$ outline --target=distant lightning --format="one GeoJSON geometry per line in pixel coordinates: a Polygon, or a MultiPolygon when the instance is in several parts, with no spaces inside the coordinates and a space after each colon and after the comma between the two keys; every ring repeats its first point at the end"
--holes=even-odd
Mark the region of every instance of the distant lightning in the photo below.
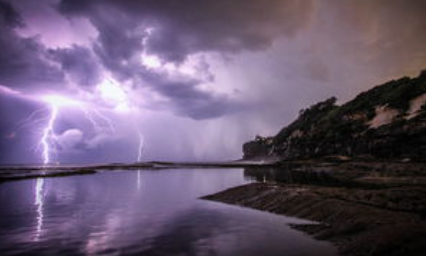
{"type": "MultiPolygon", "coordinates": [[[[39,114],[48,110],[48,108],[42,108],[34,111],[26,118],[18,124],[18,128],[14,131],[17,132],[22,129],[28,126],[33,124],[34,123],[36,118],[39,114]]],[[[40,121],[46,118],[39,119],[41,118],[37,118],[37,121],[40,121]]]]}
{"type": "Polygon", "coordinates": [[[113,125],[111,120],[104,115],[98,110],[96,109],[92,109],[93,113],[105,122],[111,131],[111,132],[115,132],[115,129],[113,125]]]}
{"type": "Polygon", "coordinates": [[[91,123],[94,128],[95,132],[101,131],[100,130],[100,126],[98,122],[96,121],[91,112],[84,108],[85,107],[80,106],[80,108],[84,115],[86,119],[87,120],[91,123]]]}

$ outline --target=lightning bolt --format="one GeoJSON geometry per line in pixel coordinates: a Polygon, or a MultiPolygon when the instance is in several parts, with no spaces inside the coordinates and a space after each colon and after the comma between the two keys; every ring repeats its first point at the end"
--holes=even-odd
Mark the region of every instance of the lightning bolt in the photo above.
{"type": "Polygon", "coordinates": [[[60,114],[60,108],[66,106],[71,106],[78,107],[83,113],[86,120],[91,123],[95,132],[99,132],[105,130],[103,127],[107,126],[111,132],[115,132],[115,130],[111,120],[101,113],[99,110],[87,108],[85,104],[81,102],[60,96],[54,95],[44,97],[44,101],[49,105],[50,109],[49,116],[47,122],[44,127],[42,131],[40,140],[39,144],[42,148],[42,154],[43,164],[46,165],[51,164],[52,160],[52,153],[57,153],[56,147],[57,143],[56,144],[57,137],[54,130],[58,118],[60,114]],[[96,119],[100,120],[102,122],[98,122],[96,119]]]}
{"type": "Polygon", "coordinates": [[[43,149],[42,154],[43,160],[43,164],[46,165],[50,163],[51,157],[50,159],[50,154],[52,147],[53,143],[51,142],[55,140],[54,125],[56,122],[59,111],[59,107],[55,105],[51,105],[51,109],[50,116],[49,120],[46,126],[43,130],[41,139],[40,144],[42,145],[43,149]]]}
{"type": "Polygon", "coordinates": [[[93,109],[93,113],[106,123],[106,124],[109,128],[111,132],[115,133],[115,129],[110,119],[108,118],[99,111],[97,109],[93,109]]]}
{"type": "MultiPolygon", "coordinates": [[[[76,100],[59,95],[45,94],[34,95],[11,89],[7,87],[0,85],[0,92],[17,98],[46,103],[47,107],[39,109],[31,113],[28,117],[18,124],[18,127],[10,134],[15,134],[21,130],[29,126],[34,127],[39,127],[42,122],[43,124],[41,132],[36,131],[40,137],[39,141],[34,149],[38,152],[41,147],[42,149],[41,158],[44,166],[52,163],[52,152],[57,152],[56,148],[59,144],[57,142],[58,137],[55,133],[55,124],[58,122],[59,116],[62,112],[62,107],[69,106],[78,107],[84,113],[84,118],[90,122],[95,133],[108,131],[115,134],[115,129],[113,123],[108,117],[103,114],[101,110],[105,110],[123,113],[129,113],[133,108],[127,90],[107,74],[103,82],[99,83],[90,95],[95,97],[77,97],[88,94],[77,94],[76,100]],[[99,102],[107,103],[100,107],[95,104],[99,102]],[[49,111],[47,115],[44,115],[45,111],[49,111]],[[86,101],[78,100],[80,99],[86,99],[86,101]]],[[[138,159],[140,161],[143,147],[143,137],[140,135],[140,145],[138,153],[138,159]]],[[[149,35],[154,30],[150,27],[146,32],[149,35]]]]}
{"type": "Polygon", "coordinates": [[[22,129],[27,127],[28,126],[32,125],[37,121],[44,121],[42,120],[46,118],[36,118],[39,114],[48,110],[47,108],[42,108],[32,112],[27,118],[20,122],[19,121],[18,127],[15,131],[15,132],[19,132],[22,129]]]}

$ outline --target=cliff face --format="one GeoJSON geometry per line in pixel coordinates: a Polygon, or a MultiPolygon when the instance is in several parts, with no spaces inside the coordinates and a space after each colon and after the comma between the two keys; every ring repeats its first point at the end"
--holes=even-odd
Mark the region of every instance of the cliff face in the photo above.
{"type": "Polygon", "coordinates": [[[418,78],[401,78],[376,87],[360,94],[354,99],[341,106],[336,105],[336,99],[332,98],[316,104],[305,110],[302,110],[300,116],[292,123],[280,131],[276,136],[267,138],[258,137],[252,141],[245,143],[243,147],[244,159],[251,159],[271,157],[277,157],[285,159],[296,159],[318,157],[333,155],[354,156],[368,156],[380,158],[399,159],[426,160],[426,69],[418,78]]]}

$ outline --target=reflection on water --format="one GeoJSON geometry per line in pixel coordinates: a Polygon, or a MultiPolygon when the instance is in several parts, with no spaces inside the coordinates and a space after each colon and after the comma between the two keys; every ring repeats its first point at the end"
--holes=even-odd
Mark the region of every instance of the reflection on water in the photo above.
{"type": "Polygon", "coordinates": [[[36,232],[35,241],[38,241],[39,239],[40,234],[42,230],[43,220],[43,191],[44,179],[40,178],[38,178],[37,180],[36,178],[35,197],[35,204],[37,208],[37,228],[36,232]]]}
{"type": "Polygon", "coordinates": [[[140,190],[141,184],[141,170],[137,170],[137,186],[138,190],[140,190]]]}
{"type": "Polygon", "coordinates": [[[244,168],[244,175],[251,177],[255,180],[260,182],[275,181],[282,183],[291,184],[308,184],[326,186],[350,186],[356,184],[350,184],[350,182],[339,179],[335,176],[330,173],[325,171],[309,170],[299,170],[297,167],[287,166],[285,168],[263,167],[248,167],[244,168]]]}
{"type": "Polygon", "coordinates": [[[288,223],[302,223],[306,221],[197,199],[199,197],[252,181],[252,177],[244,176],[244,171],[239,169],[191,169],[187,170],[141,171],[108,172],[95,175],[75,176],[49,179],[27,180],[0,184],[0,255],[202,255],[243,255],[247,256],[268,255],[336,255],[335,249],[327,243],[316,241],[304,234],[289,228],[288,223]]]}

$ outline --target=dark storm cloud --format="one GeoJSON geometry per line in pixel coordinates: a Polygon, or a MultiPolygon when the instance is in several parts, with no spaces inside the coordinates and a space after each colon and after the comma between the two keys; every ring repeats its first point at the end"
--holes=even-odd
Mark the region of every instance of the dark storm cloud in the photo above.
{"type": "Polygon", "coordinates": [[[144,15],[154,14],[159,20],[158,28],[148,42],[147,47],[149,52],[155,53],[168,60],[175,61],[181,61],[189,54],[196,52],[213,51],[232,53],[239,52],[243,50],[261,50],[270,46],[275,38],[283,34],[292,35],[305,25],[309,19],[311,1],[273,0],[267,2],[255,0],[240,0],[228,1],[224,0],[212,1],[201,1],[191,0],[178,2],[170,1],[148,1],[147,5],[134,1],[115,2],[121,6],[130,10],[137,10],[144,15]]]}
{"type": "MultiPolygon", "coordinates": [[[[90,17],[93,24],[98,30],[99,34],[97,40],[94,44],[94,51],[97,55],[105,67],[122,80],[131,80],[134,84],[140,81],[162,96],[170,100],[166,107],[176,114],[190,117],[194,119],[204,119],[217,117],[234,112],[239,109],[237,102],[232,102],[226,95],[214,95],[208,92],[200,90],[198,87],[204,81],[184,76],[176,77],[172,77],[165,74],[159,74],[154,70],[147,69],[141,65],[141,56],[144,50],[144,46],[143,42],[148,35],[147,31],[139,26],[139,19],[131,18],[118,10],[109,8],[94,11],[90,17]],[[111,17],[116,17],[112,20],[111,21],[111,17]]],[[[201,63],[201,67],[204,73],[208,73],[208,65],[201,63]]]]}
{"type": "Polygon", "coordinates": [[[94,50],[101,60],[104,66],[116,74],[123,79],[127,79],[135,75],[135,72],[141,69],[140,64],[140,58],[143,48],[143,39],[147,34],[142,30],[138,29],[138,20],[132,19],[122,12],[109,8],[105,8],[96,11],[89,17],[92,23],[97,29],[99,34],[97,40],[94,45],[94,50]]]}
{"type": "Polygon", "coordinates": [[[244,106],[240,103],[236,102],[224,95],[217,95],[203,91],[197,86],[203,82],[195,79],[185,78],[172,79],[156,74],[150,74],[144,77],[145,79],[155,86],[156,92],[167,98],[172,99],[172,109],[176,114],[188,116],[194,119],[204,119],[217,117],[238,111],[244,106]]]}
{"type": "Polygon", "coordinates": [[[37,40],[37,38],[22,38],[16,33],[15,29],[24,26],[24,22],[20,16],[10,3],[0,1],[0,84],[12,87],[21,87],[39,84],[52,84],[62,81],[63,77],[62,73],[51,63],[46,58],[46,50],[37,40]]]}
{"type": "MultiPolygon", "coordinates": [[[[109,0],[105,1],[89,0],[85,1],[63,0],[58,8],[64,13],[96,16],[100,6],[113,6],[137,19],[140,24],[155,28],[155,33],[148,39],[146,47],[149,52],[157,55],[166,60],[179,62],[185,59],[187,55],[198,52],[215,51],[233,53],[243,50],[260,50],[270,46],[276,37],[284,34],[291,36],[306,25],[310,20],[312,1],[282,0],[271,0],[266,2],[257,0],[219,0],[209,1],[187,0],[178,1],[172,0],[148,0],[144,1],[124,0],[109,0]]],[[[111,16],[110,19],[116,20],[117,16],[111,16]]]]}
{"type": "Polygon", "coordinates": [[[22,26],[23,22],[21,17],[12,6],[8,3],[0,1],[0,21],[2,25],[2,26],[11,27],[15,27],[22,26]]]}
{"type": "Polygon", "coordinates": [[[311,11],[311,1],[279,0],[270,1],[266,4],[259,0],[209,1],[171,1],[167,0],[159,1],[98,1],[94,0],[80,1],[62,0],[58,8],[61,12],[70,16],[83,16],[88,18],[97,29],[99,34],[94,49],[104,65],[118,77],[122,80],[145,81],[151,89],[166,97],[172,102],[173,112],[197,119],[217,117],[241,109],[236,102],[232,102],[227,95],[215,95],[197,88],[204,82],[196,79],[175,79],[167,80],[167,76],[160,79],[153,72],[140,65],[140,57],[143,52],[156,55],[165,61],[179,64],[186,60],[189,55],[204,52],[214,52],[222,54],[229,54],[244,51],[262,50],[270,46],[275,38],[283,35],[292,36],[308,22],[311,11]],[[151,33],[146,30],[152,28],[151,33]]]}
{"type": "Polygon", "coordinates": [[[51,58],[59,63],[64,73],[68,74],[72,82],[84,87],[96,85],[100,80],[100,69],[98,61],[92,52],[88,49],[84,47],[74,45],[72,48],[67,48],[51,50],[49,52],[51,58]]]}

